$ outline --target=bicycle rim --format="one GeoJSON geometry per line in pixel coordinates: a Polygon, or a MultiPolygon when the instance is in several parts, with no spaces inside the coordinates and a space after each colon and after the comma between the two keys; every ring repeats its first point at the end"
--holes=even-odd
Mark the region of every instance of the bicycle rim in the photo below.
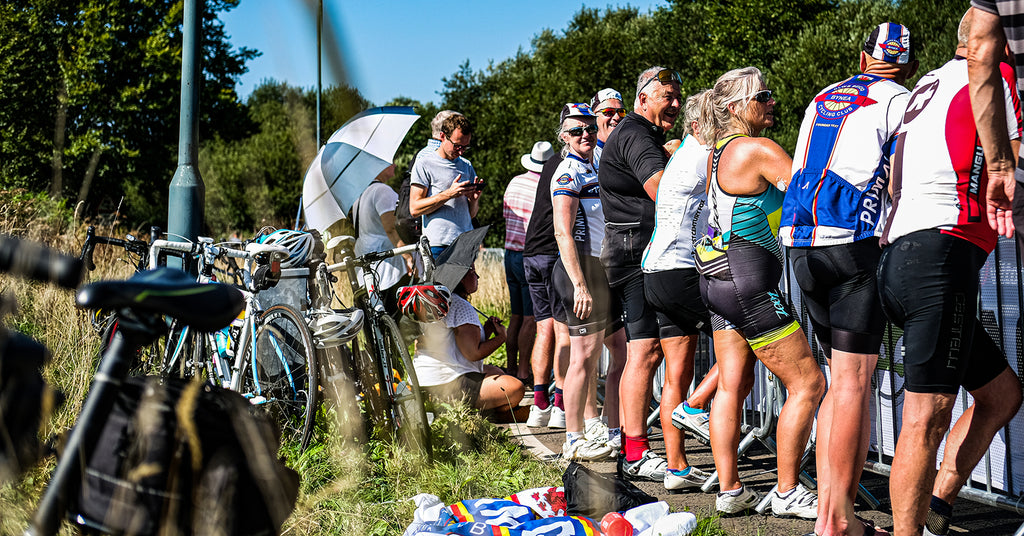
{"type": "Polygon", "coordinates": [[[432,446],[429,426],[425,409],[423,393],[420,388],[408,349],[403,342],[397,324],[390,316],[385,315],[378,318],[378,326],[383,343],[383,353],[393,358],[391,364],[397,373],[393,379],[394,406],[396,414],[398,434],[406,444],[432,458],[432,446]]]}
{"type": "Polygon", "coordinates": [[[281,427],[283,439],[297,442],[301,451],[307,447],[312,436],[318,398],[318,366],[309,331],[302,319],[292,308],[284,305],[276,305],[264,311],[259,317],[253,338],[244,350],[241,390],[252,404],[269,412],[281,427]]]}

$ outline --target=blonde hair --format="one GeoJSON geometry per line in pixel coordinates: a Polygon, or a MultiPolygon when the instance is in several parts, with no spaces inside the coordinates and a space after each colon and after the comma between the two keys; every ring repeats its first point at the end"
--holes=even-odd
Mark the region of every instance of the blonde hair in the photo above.
{"type": "Polygon", "coordinates": [[[702,144],[706,144],[713,131],[713,121],[711,109],[711,98],[712,92],[709,88],[687,98],[684,109],[684,130],[685,134],[698,136],[702,144]],[[693,126],[696,121],[698,134],[695,134],[693,126]]]}
{"type": "Polygon", "coordinates": [[[710,110],[713,128],[713,134],[708,141],[711,145],[717,143],[728,131],[737,129],[746,132],[750,132],[750,126],[743,118],[743,114],[753,95],[764,83],[763,73],[757,67],[746,67],[729,71],[720,76],[712,89],[710,110]],[[735,103],[734,111],[730,111],[729,105],[735,103]]]}

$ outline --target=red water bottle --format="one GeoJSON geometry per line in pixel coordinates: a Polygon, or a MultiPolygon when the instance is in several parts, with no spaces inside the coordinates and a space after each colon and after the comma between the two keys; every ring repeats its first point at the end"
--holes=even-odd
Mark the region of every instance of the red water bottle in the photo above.
{"type": "Polygon", "coordinates": [[[610,512],[603,517],[600,524],[601,531],[603,536],[632,536],[633,532],[633,528],[630,522],[623,517],[619,512],[610,512]]]}

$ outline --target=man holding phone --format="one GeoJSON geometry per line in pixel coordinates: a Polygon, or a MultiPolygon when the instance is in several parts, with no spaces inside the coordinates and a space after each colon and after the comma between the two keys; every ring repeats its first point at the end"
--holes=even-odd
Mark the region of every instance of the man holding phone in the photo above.
{"type": "Polygon", "coordinates": [[[478,178],[471,163],[461,156],[470,146],[473,128],[466,117],[456,113],[443,121],[441,131],[441,143],[436,151],[426,153],[417,158],[411,172],[410,213],[415,217],[423,217],[423,233],[429,240],[432,254],[435,258],[462,233],[472,229],[472,219],[477,214],[483,182],[478,178]]]}

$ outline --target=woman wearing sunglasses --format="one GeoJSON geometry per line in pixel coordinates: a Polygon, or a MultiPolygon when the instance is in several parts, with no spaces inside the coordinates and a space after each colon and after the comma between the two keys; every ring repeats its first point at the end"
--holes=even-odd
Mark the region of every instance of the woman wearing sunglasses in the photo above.
{"type": "Polygon", "coordinates": [[[616,300],[612,300],[606,276],[600,258],[605,223],[599,195],[597,172],[591,160],[597,137],[595,117],[587,104],[568,103],[562,109],[558,134],[564,159],[555,171],[551,185],[554,232],[559,251],[559,258],[554,267],[553,281],[557,294],[563,305],[566,318],[562,319],[570,329],[570,362],[563,385],[566,420],[566,440],[563,446],[563,458],[579,460],[598,460],[612,456],[620,443],[619,433],[617,385],[625,350],[625,339],[616,300]],[[595,396],[596,372],[602,342],[606,333],[612,333],[613,357],[617,356],[607,377],[605,405],[610,430],[606,437],[585,437],[584,426],[601,421],[594,404],[587,404],[588,396],[595,396]]]}
{"type": "Polygon", "coordinates": [[[783,259],[778,239],[779,220],[785,190],[790,180],[792,160],[778,144],[758,134],[774,124],[774,100],[758,68],[748,67],[727,72],[718,79],[712,92],[713,149],[708,158],[708,234],[696,248],[696,260],[701,276],[701,293],[712,315],[713,335],[719,369],[719,386],[710,417],[711,442],[721,487],[716,503],[719,510],[731,514],[758,504],[758,497],[740,483],[737,466],[741,405],[752,387],[755,355],[787,387],[788,397],[779,416],[777,428],[778,485],[771,495],[772,514],[815,519],[818,497],[798,483],[801,458],[811,430],[814,415],[825,390],[824,378],[799,324],[779,290],[783,259]]]}

